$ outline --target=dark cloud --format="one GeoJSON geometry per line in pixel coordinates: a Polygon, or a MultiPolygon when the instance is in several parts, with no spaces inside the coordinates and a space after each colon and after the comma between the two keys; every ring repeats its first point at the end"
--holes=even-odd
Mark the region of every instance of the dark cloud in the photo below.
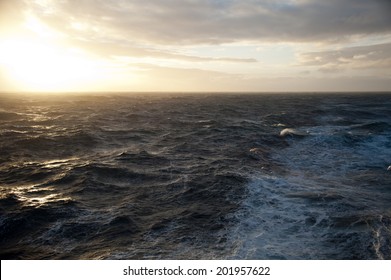
{"type": "Polygon", "coordinates": [[[353,35],[379,34],[391,32],[391,7],[388,0],[346,0],[270,1],[250,0],[246,1],[234,0],[225,1],[209,0],[157,0],[143,1],[121,0],[94,0],[66,1],[52,1],[52,13],[45,13],[42,5],[30,4],[30,8],[36,10],[48,22],[69,32],[72,21],[83,21],[95,27],[96,31],[93,36],[90,29],[90,36],[125,37],[152,43],[171,44],[213,44],[233,42],[242,40],[263,41],[309,41],[336,40],[353,35]]]}

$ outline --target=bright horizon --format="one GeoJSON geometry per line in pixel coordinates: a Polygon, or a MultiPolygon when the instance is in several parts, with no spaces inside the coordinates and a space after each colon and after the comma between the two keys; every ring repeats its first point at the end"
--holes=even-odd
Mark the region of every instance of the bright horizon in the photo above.
{"type": "Polygon", "coordinates": [[[304,91],[325,92],[348,91],[391,91],[391,5],[387,0],[366,1],[362,0],[326,1],[315,0],[269,1],[212,0],[208,1],[179,0],[161,1],[102,1],[6,0],[0,2],[0,92],[9,92],[176,92],[299,92],[304,91]]]}

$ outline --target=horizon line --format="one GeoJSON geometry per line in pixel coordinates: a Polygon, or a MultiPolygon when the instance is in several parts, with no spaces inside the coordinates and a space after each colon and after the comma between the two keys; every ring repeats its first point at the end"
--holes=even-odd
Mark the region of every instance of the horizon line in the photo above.
{"type": "Polygon", "coordinates": [[[176,91],[135,91],[131,90],[127,91],[122,90],[120,91],[86,91],[81,91],[0,91],[0,94],[38,94],[36,95],[43,94],[281,94],[300,93],[304,93],[321,94],[326,93],[330,94],[347,93],[357,94],[364,93],[391,93],[391,90],[374,90],[356,91],[346,90],[336,91],[322,90],[312,91],[308,90],[298,91],[238,91],[176,91]]]}

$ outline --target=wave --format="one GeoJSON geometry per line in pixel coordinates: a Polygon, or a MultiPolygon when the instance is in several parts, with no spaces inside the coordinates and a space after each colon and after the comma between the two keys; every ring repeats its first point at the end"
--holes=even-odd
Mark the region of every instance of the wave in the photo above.
{"type": "Polygon", "coordinates": [[[282,137],[286,137],[289,136],[294,137],[292,136],[299,137],[303,137],[307,135],[308,135],[308,133],[304,131],[302,131],[295,129],[290,128],[286,128],[282,130],[281,131],[279,135],[282,137]]]}
{"type": "Polygon", "coordinates": [[[18,100],[0,98],[0,121],[0,226],[0,250],[2,259],[316,259],[390,259],[390,174],[387,170],[391,163],[391,128],[389,96],[322,95],[243,95],[129,96],[108,94],[105,98],[80,96],[51,98],[31,97],[18,100]]]}

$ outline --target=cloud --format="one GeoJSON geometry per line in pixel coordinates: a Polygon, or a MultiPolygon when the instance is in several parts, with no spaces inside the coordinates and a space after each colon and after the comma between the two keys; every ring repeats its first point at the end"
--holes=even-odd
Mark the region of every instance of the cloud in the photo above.
{"type": "Polygon", "coordinates": [[[44,1],[30,1],[29,9],[39,13],[46,21],[68,33],[72,32],[76,36],[98,39],[103,37],[110,40],[125,38],[153,44],[187,45],[196,44],[218,44],[242,41],[293,41],[298,42],[335,40],[355,35],[382,34],[391,32],[391,6],[388,0],[327,0],[290,1],[252,0],[245,1],[237,0],[164,0],[137,1],[129,0],[116,0],[44,1]],[[86,27],[79,29],[74,27],[78,25],[86,27]]]}
{"type": "Polygon", "coordinates": [[[337,90],[360,90],[356,85],[365,86],[370,85],[379,90],[390,89],[391,63],[391,1],[386,0],[174,0],[7,0],[0,0],[0,35],[19,34],[21,38],[34,38],[50,45],[59,46],[67,51],[79,51],[89,59],[102,60],[116,78],[108,85],[126,88],[129,79],[141,90],[164,90],[259,91],[314,90],[318,89],[337,90]],[[256,52],[258,46],[268,45],[267,50],[256,52]],[[322,47],[322,51],[304,51],[318,46],[322,47]],[[27,27],[29,20],[36,25],[27,27]],[[279,50],[276,44],[285,46],[279,50]],[[45,36],[45,29],[50,36],[45,36]],[[132,70],[137,78],[132,77],[132,70]]]}
{"type": "Polygon", "coordinates": [[[182,53],[172,50],[164,50],[157,47],[149,46],[139,46],[128,41],[123,41],[114,43],[79,40],[72,39],[72,45],[83,49],[87,49],[91,52],[104,57],[110,57],[115,56],[133,58],[131,57],[140,58],[153,58],[175,60],[194,62],[212,62],[214,61],[236,63],[254,63],[258,61],[254,58],[226,57],[195,56],[182,53]]]}
{"type": "Polygon", "coordinates": [[[325,73],[332,73],[344,70],[351,69],[349,70],[356,69],[362,70],[369,69],[379,69],[388,70],[389,74],[391,74],[391,43],[387,43],[383,44],[379,44],[366,46],[351,47],[334,50],[316,52],[302,53],[300,58],[302,65],[309,66],[316,66],[321,71],[325,73]]]}

